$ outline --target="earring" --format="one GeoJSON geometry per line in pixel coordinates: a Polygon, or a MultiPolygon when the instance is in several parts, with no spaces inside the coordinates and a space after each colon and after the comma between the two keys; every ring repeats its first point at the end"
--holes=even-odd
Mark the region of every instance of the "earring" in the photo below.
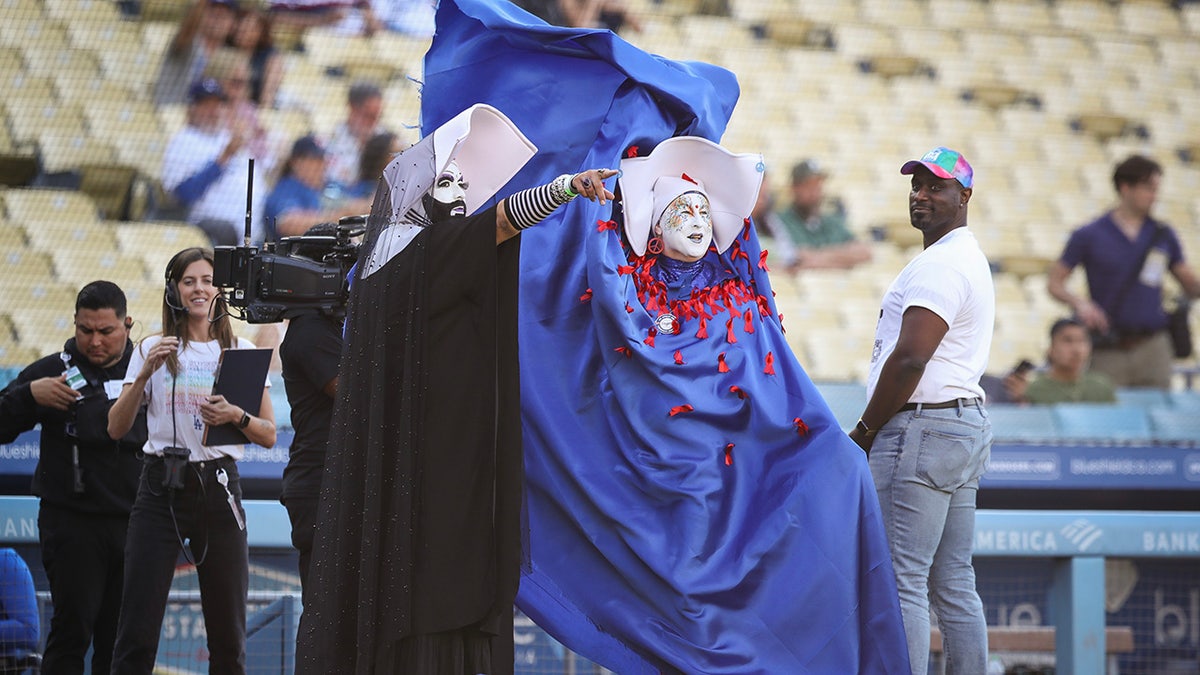
{"type": "Polygon", "coordinates": [[[664,246],[662,239],[658,236],[654,236],[649,239],[647,246],[647,251],[656,255],[662,253],[664,246]]]}

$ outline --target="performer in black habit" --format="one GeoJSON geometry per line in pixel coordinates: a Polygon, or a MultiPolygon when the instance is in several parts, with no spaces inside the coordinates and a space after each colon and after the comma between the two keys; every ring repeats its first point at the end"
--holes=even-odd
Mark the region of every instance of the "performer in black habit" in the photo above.
{"type": "Polygon", "coordinates": [[[578,195],[603,203],[613,197],[602,181],[618,173],[604,168],[561,176],[548,184],[515,193],[480,211],[537,150],[498,109],[478,104],[447,122],[389,163],[376,196],[352,284],[336,405],[323,484],[309,585],[311,603],[302,616],[297,673],[501,674],[513,672],[512,612],[522,556],[521,498],[522,468],[517,342],[518,235],[578,195]]]}

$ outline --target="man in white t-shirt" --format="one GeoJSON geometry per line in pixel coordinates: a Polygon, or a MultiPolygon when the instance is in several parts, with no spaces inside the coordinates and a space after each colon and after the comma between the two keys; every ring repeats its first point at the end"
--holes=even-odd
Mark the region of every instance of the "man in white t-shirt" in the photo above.
{"type": "Polygon", "coordinates": [[[876,331],[868,382],[868,403],[850,437],[867,452],[889,538],[913,673],[925,674],[928,666],[931,604],[938,617],[947,659],[946,673],[983,673],[987,666],[987,631],[972,564],[976,494],[990,455],[992,435],[979,382],[988,360],[994,321],[995,297],[989,264],[967,224],[968,203],[972,195],[973,170],[960,153],[941,146],[902,166],[901,173],[912,176],[909,198],[910,222],[924,234],[924,249],[900,273],[884,295],[876,331]]]}
{"type": "MultiPolygon", "coordinates": [[[[246,146],[248,130],[231,121],[227,109],[225,92],[215,79],[205,78],[192,84],[188,93],[187,126],[172,137],[163,156],[162,186],[188,209],[187,220],[197,225],[207,233],[213,245],[240,245],[244,239],[250,154],[246,146]]],[[[251,239],[255,244],[263,241],[261,217],[266,185],[260,166],[256,163],[254,173],[252,215],[251,239]]]]}

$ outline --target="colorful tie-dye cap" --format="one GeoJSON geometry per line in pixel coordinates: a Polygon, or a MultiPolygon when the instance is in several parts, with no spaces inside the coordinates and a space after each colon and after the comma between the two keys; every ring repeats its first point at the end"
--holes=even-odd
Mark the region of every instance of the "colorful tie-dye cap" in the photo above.
{"type": "Polygon", "coordinates": [[[912,174],[918,165],[922,165],[929,169],[934,175],[944,179],[955,179],[965,188],[971,188],[973,184],[973,172],[972,168],[965,158],[958,152],[945,147],[937,147],[924,155],[921,159],[908,161],[901,168],[900,173],[906,175],[912,174]]]}

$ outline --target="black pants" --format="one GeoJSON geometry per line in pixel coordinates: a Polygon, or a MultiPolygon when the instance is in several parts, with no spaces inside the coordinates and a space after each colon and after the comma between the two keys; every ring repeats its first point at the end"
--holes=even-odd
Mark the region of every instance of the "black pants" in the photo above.
{"type": "Polygon", "coordinates": [[[225,489],[217,481],[217,470],[224,469],[242,519],[241,492],[236,462],[228,458],[215,461],[191,463],[185,473],[185,488],[170,494],[162,484],[164,469],[161,458],[148,456],[129,523],[125,561],[126,580],[111,673],[149,675],[153,670],[168,597],[180,549],[179,537],[186,538],[197,569],[202,613],[206,624],[210,674],[245,674],[246,608],[248,584],[248,550],[246,530],[240,529],[230,507],[225,489]]]}
{"type": "Polygon", "coordinates": [[[314,495],[311,496],[291,496],[282,501],[288,513],[292,528],[291,533],[291,539],[293,546],[299,552],[299,572],[302,589],[302,604],[307,605],[309,597],[309,589],[308,578],[313,546],[319,497],[314,495]]]}
{"type": "Polygon", "coordinates": [[[43,564],[49,582],[53,611],[43,662],[43,671],[49,673],[82,674],[85,670],[85,657],[89,646],[94,642],[91,673],[107,673],[110,667],[122,592],[127,516],[82,513],[42,502],[38,522],[43,564]]]}

